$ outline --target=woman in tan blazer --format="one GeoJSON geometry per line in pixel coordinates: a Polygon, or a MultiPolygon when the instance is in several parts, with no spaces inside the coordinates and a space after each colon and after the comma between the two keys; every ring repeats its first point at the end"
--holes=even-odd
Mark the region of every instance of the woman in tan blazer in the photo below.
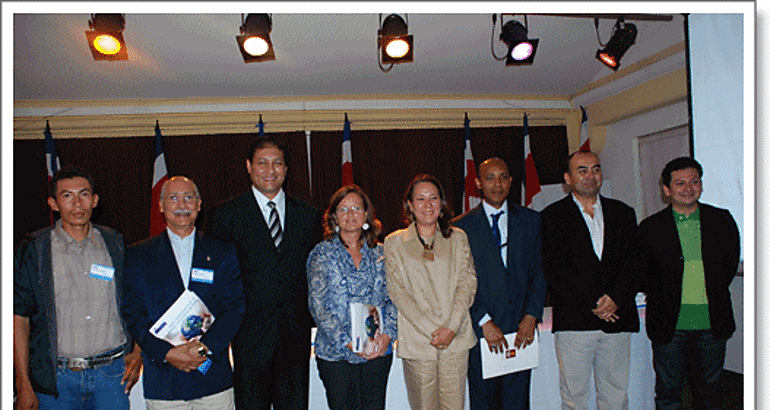
{"type": "Polygon", "coordinates": [[[398,309],[398,340],[397,355],[401,358],[410,406],[412,410],[425,409],[463,409],[467,373],[468,351],[477,342],[470,321],[469,309],[473,301],[477,286],[474,266],[465,232],[451,226],[452,213],[447,204],[443,188],[435,177],[423,174],[415,177],[408,186],[404,198],[404,214],[409,226],[387,236],[384,243],[387,287],[391,299],[398,309]]]}

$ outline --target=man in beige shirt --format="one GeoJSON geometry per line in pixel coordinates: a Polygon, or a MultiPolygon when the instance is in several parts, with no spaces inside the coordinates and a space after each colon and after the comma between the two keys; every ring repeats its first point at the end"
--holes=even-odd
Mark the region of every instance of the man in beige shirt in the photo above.
{"type": "Polygon", "coordinates": [[[14,260],[14,377],[17,409],[73,409],[78,408],[129,409],[128,393],[138,379],[142,363],[138,348],[128,334],[119,315],[119,307],[122,291],[124,243],[121,235],[112,229],[92,224],[90,218],[99,201],[91,177],[77,169],[62,169],[51,178],[48,205],[62,216],[54,225],[31,234],[17,248],[14,260]]]}

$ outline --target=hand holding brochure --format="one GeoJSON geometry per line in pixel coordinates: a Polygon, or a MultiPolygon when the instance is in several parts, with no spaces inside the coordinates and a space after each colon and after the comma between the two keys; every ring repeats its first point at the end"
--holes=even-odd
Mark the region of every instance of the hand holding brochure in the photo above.
{"type": "Polygon", "coordinates": [[[517,333],[506,334],[505,338],[508,344],[508,349],[502,353],[496,353],[490,352],[488,345],[484,337],[479,340],[480,345],[482,364],[482,373],[483,379],[487,379],[502,375],[529,369],[533,368],[538,366],[539,340],[539,333],[535,332],[534,341],[524,349],[514,349],[514,342],[517,333]]]}
{"type": "Polygon", "coordinates": [[[382,329],[382,313],[380,307],[362,303],[354,302],[350,304],[351,332],[351,343],[354,352],[368,354],[377,350],[375,339],[377,335],[381,333],[382,329]]]}
{"type": "MultiPolygon", "coordinates": [[[[174,303],[153,325],[150,330],[151,334],[176,346],[183,344],[193,339],[199,339],[211,326],[214,322],[215,318],[211,313],[203,301],[193,292],[189,290],[185,290],[174,303]]],[[[198,369],[201,373],[205,374],[212,361],[208,358],[198,369]]]]}

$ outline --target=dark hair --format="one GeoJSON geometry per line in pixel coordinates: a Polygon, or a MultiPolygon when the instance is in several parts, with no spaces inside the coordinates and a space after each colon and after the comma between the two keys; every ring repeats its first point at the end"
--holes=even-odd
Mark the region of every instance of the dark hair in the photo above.
{"type": "Polygon", "coordinates": [[[663,170],[661,174],[661,179],[664,185],[670,188],[671,176],[672,172],[681,170],[689,168],[694,168],[702,179],[703,171],[702,166],[694,159],[690,157],[679,157],[667,163],[663,170]]]}
{"type": "Polygon", "coordinates": [[[382,225],[380,221],[376,219],[373,205],[363,189],[355,184],[350,184],[339,189],[331,196],[329,206],[325,212],[323,224],[324,226],[324,239],[328,240],[339,234],[335,231],[338,227],[336,219],[336,211],[339,204],[348,194],[355,193],[361,198],[364,205],[365,217],[365,223],[369,223],[369,228],[363,231],[363,238],[369,248],[373,248],[377,245],[378,237],[381,233],[382,225]]]}
{"type": "Polygon", "coordinates": [[[587,154],[585,153],[591,154],[597,157],[598,157],[598,155],[591,151],[587,151],[579,150],[573,152],[569,154],[563,166],[564,166],[564,173],[569,173],[570,169],[570,164],[573,157],[579,154],[587,154]]]}
{"type": "Polygon", "coordinates": [[[449,238],[451,235],[451,223],[453,216],[452,210],[448,206],[445,192],[441,184],[437,178],[428,174],[419,174],[412,179],[406,189],[403,200],[403,218],[406,225],[414,221],[414,214],[409,208],[408,204],[412,199],[416,185],[422,182],[428,182],[433,184],[437,188],[441,202],[441,208],[440,215],[438,219],[439,227],[444,238],[449,238]]]}
{"type": "Polygon", "coordinates": [[[284,163],[286,163],[287,159],[286,157],[285,146],[274,139],[266,136],[262,136],[257,138],[250,144],[246,159],[250,162],[252,161],[255,154],[258,150],[269,147],[273,147],[279,150],[283,154],[284,158],[284,163]]]}
{"type": "Polygon", "coordinates": [[[65,167],[56,172],[52,177],[49,183],[49,196],[56,199],[57,191],[57,185],[59,181],[66,179],[72,179],[80,177],[86,179],[90,186],[92,192],[96,193],[95,185],[92,177],[83,171],[77,168],[71,167],[65,167]]]}

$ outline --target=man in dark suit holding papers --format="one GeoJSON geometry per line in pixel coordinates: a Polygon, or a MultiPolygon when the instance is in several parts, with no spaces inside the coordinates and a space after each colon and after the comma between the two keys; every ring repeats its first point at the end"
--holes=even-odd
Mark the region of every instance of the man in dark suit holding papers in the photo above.
{"type": "Polygon", "coordinates": [[[178,176],[170,179],[163,185],[160,206],[167,223],[167,230],[159,235],[128,248],[126,256],[126,281],[122,312],[131,333],[137,340],[144,356],[144,394],[148,409],[182,408],[233,409],[234,401],[231,365],[229,359],[229,345],[242,322],[245,303],[235,246],[195,231],[195,222],[200,209],[201,199],[197,186],[187,178],[178,176]],[[198,338],[194,337],[176,346],[152,334],[151,329],[156,322],[186,290],[194,292],[215,318],[210,328],[198,338]]]}
{"type": "Polygon", "coordinates": [[[540,218],[537,212],[507,202],[512,178],[504,161],[498,158],[490,158],[480,164],[475,182],[483,197],[482,204],[458,218],[454,225],[464,230],[467,234],[475,265],[478,283],[478,289],[471,310],[472,324],[477,337],[486,339],[486,344],[479,343],[470,350],[468,374],[471,410],[512,409],[528,409],[530,400],[530,384],[531,370],[525,370],[484,380],[482,376],[481,348],[502,354],[511,349],[525,347],[533,342],[536,325],[542,316],[546,287],[542,269],[540,232],[540,218]],[[517,332],[513,347],[508,344],[503,335],[517,332]]]}

